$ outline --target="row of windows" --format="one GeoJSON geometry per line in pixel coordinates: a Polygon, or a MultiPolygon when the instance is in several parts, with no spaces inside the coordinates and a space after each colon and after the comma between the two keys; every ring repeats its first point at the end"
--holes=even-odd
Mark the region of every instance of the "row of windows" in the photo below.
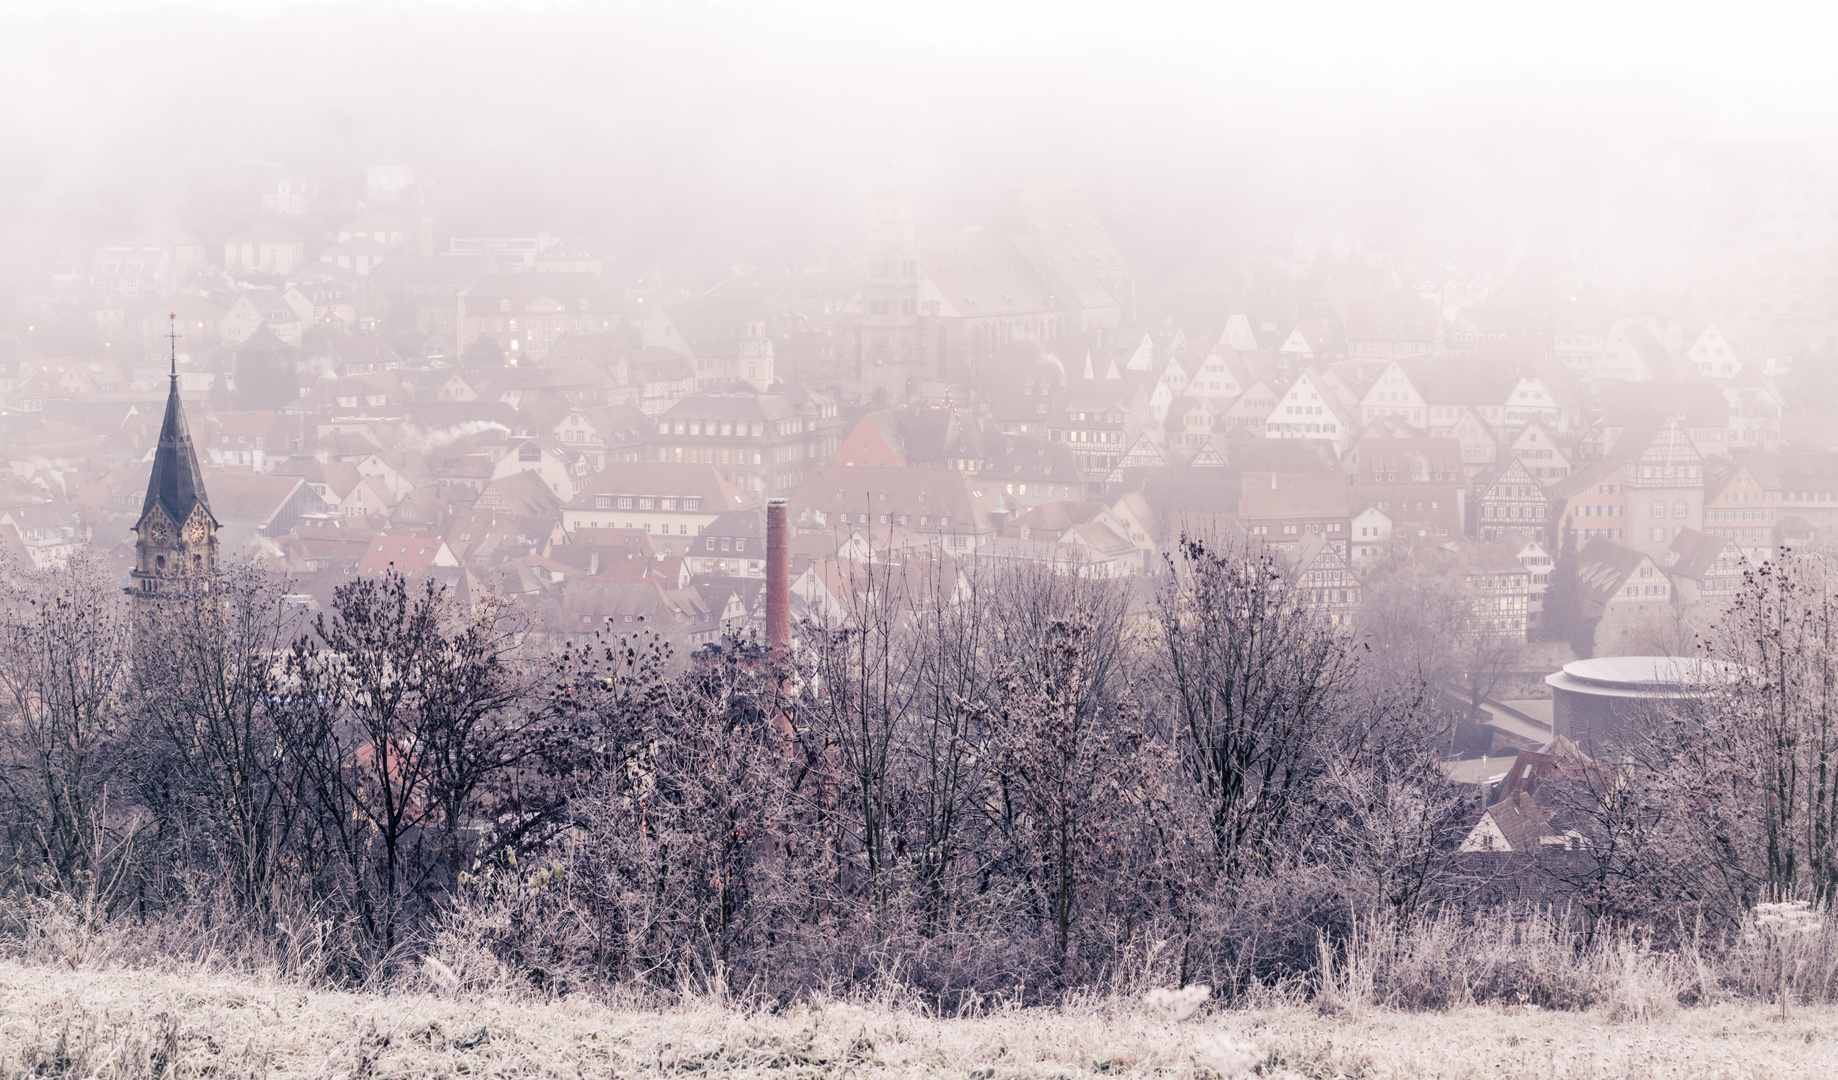
{"type": "Polygon", "coordinates": [[[1714,508],[1707,511],[1706,518],[1712,521],[1770,521],[1774,518],[1772,509],[1758,508],[1714,508]]]}
{"type": "MultiPolygon", "coordinates": [[[[1337,522],[1331,522],[1324,525],[1317,523],[1312,523],[1305,526],[1300,524],[1288,524],[1280,526],[1280,535],[1297,536],[1303,533],[1316,534],[1324,532],[1332,534],[1341,532],[1341,524],[1337,522]]],[[[1270,535],[1270,526],[1259,525],[1248,528],[1248,533],[1255,535],[1270,535]]]]}
{"type": "Polygon", "coordinates": [[[595,509],[630,509],[675,511],[698,512],[701,508],[702,496],[645,496],[598,494],[595,498],[595,509]]]}
{"type": "MultiPolygon", "coordinates": [[[[1035,483],[1034,495],[1050,498],[1070,498],[1074,491],[1070,485],[1035,483]]],[[[1005,493],[1028,495],[1028,484],[1024,482],[1018,485],[1011,482],[1005,484],[1005,493]]]]}
{"type": "MultiPolygon", "coordinates": [[[[1378,483],[1397,482],[1399,474],[1395,471],[1388,470],[1382,473],[1375,470],[1372,475],[1371,482],[1378,483]]],[[[1438,470],[1427,473],[1428,481],[1438,483],[1453,482],[1455,473],[1438,470]]],[[[1425,482],[1418,477],[1407,473],[1405,478],[1409,482],[1425,482]]]]}
{"type": "MultiPolygon", "coordinates": [[[[765,434],[765,421],[736,421],[659,420],[658,435],[679,435],[739,437],[760,437],[765,434]]],[[[773,426],[777,435],[786,435],[802,432],[805,428],[801,417],[774,422],[773,426]]]]}
{"type": "MultiPolygon", "coordinates": [[[[837,515],[839,523],[848,524],[853,521],[860,524],[870,524],[870,514],[864,513],[852,516],[848,513],[841,513],[837,515]]],[[[909,522],[909,515],[897,515],[892,518],[892,522],[905,527],[909,522]]],[[[950,517],[941,515],[937,520],[937,528],[950,528],[950,517]]],[[[890,514],[879,514],[877,524],[890,524],[890,514]]],[[[921,515],[918,519],[919,526],[926,526],[930,524],[929,515],[921,515]]]]}
{"type": "MultiPolygon", "coordinates": [[[[577,307],[579,311],[585,312],[589,310],[589,297],[581,297],[577,299],[577,307]]],[[[502,298],[499,302],[499,311],[502,313],[507,313],[511,311],[511,300],[502,298]]]]}
{"type": "Polygon", "coordinates": [[[883,279],[893,277],[896,265],[899,270],[899,276],[910,280],[916,278],[918,274],[917,259],[875,259],[870,262],[870,276],[883,279]]]}
{"type": "MultiPolygon", "coordinates": [[[[1476,575],[1469,578],[1470,584],[1477,588],[1509,589],[1527,587],[1527,575],[1476,575]]],[[[1503,605],[1511,601],[1523,605],[1523,600],[1510,597],[1497,598],[1499,604],[1503,605]]]]}
{"type": "MultiPolygon", "coordinates": [[[[655,532],[659,535],[672,535],[672,531],[669,523],[662,523],[655,526],[650,522],[637,523],[627,520],[622,526],[616,521],[610,522],[599,520],[577,522],[576,527],[590,529],[609,528],[642,529],[647,533],[655,532]]],[[[690,535],[688,523],[678,525],[675,535],[686,536],[690,535]]],[[[698,525],[697,532],[701,531],[702,527],[698,525]]]]}
{"type": "MultiPolygon", "coordinates": [[[[699,464],[748,465],[750,456],[752,465],[764,464],[763,451],[723,448],[718,451],[714,448],[686,448],[682,447],[668,448],[659,447],[658,460],[667,462],[699,464]]],[[[802,446],[777,447],[772,451],[775,464],[787,455],[794,459],[802,457],[802,446]]]]}

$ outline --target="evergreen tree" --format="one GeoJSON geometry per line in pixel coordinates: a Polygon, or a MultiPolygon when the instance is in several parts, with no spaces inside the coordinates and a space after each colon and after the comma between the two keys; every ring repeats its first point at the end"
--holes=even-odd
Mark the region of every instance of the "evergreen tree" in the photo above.
{"type": "Polygon", "coordinates": [[[1586,618],[1583,605],[1582,589],[1578,572],[1578,556],[1573,528],[1566,525],[1562,530],[1559,549],[1543,608],[1542,635],[1545,639],[1567,641],[1578,658],[1586,658],[1593,653],[1594,620],[1586,618]]]}

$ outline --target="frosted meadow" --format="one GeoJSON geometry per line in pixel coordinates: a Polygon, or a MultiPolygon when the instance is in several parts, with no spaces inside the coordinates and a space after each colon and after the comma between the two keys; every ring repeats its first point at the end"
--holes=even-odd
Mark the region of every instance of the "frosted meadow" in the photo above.
{"type": "Polygon", "coordinates": [[[1314,1007],[1278,1004],[1216,1011],[1197,999],[1191,1011],[1133,997],[1095,1000],[1054,1009],[994,1009],[972,1018],[940,1019],[894,1001],[812,1003],[773,1013],[700,997],[660,1011],[573,999],[551,1002],[427,987],[384,994],[299,989],[286,984],[213,975],[119,970],[60,970],[0,963],[0,1076],[428,1077],[461,1076],[627,1077],[667,1075],[740,1077],[915,1076],[970,1078],[1113,1076],[1210,1077],[1767,1078],[1774,1080],[1830,1076],[1838,1009],[1796,1008],[1785,1021],[1767,1006],[1728,1004],[1673,1010],[1649,1019],[1614,1019],[1608,1009],[1571,1012],[1519,1007],[1466,1007],[1428,1014],[1359,1007],[1329,1015],[1314,1007]]]}

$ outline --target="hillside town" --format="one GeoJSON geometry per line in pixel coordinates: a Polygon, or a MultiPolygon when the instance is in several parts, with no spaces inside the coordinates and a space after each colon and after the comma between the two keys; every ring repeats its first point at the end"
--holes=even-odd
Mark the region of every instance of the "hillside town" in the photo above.
{"type": "Polygon", "coordinates": [[[692,648],[760,632],[764,615],[764,506],[788,499],[797,612],[846,610],[853,562],[924,563],[956,576],[1015,565],[1138,583],[1145,604],[1166,553],[1184,532],[1239,536],[1280,551],[1332,622],[1357,621],[1367,569],[1406,551],[1447,559],[1473,591],[1468,633],[1517,643],[1562,642],[1549,657],[1676,652],[1713,621],[1746,570],[1838,526],[1838,374],[1829,348],[1838,243],[1832,185],[1804,148],[1703,143],[1672,146],[1599,233],[1569,246],[1523,249],[1496,266],[1371,249],[1349,232],[1303,230],[1244,268],[1239,288],[1154,304],[1097,208],[1065,185],[1016,189],[972,229],[923,236],[910,198],[876,193],[860,246],[818,269],[737,267],[694,288],[659,289],[587,241],[558,236],[437,236],[432,188],[409,166],[373,166],[355,206],[321,200],[313,177],[278,175],[251,197],[248,228],[220,238],[164,227],[85,254],[16,302],[0,341],[0,543],[14,559],[45,567],[90,544],[129,565],[170,370],[183,397],[225,555],[288,573],[303,603],[325,603],[338,582],[390,570],[517,598],[547,632],[566,638],[639,624],[692,648]]]}
{"type": "Polygon", "coordinates": [[[1838,145],[1825,137],[1838,70],[1806,19],[1652,10],[1040,4],[622,3],[31,0],[0,11],[9,155],[0,160],[0,890],[0,1075],[365,1074],[851,1075],[1216,1077],[1658,1075],[1824,1076],[1838,990],[1838,145]]]}

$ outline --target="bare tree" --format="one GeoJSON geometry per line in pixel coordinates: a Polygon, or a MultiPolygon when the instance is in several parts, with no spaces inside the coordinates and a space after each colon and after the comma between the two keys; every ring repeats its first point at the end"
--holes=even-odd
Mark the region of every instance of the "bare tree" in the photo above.
{"type": "Polygon", "coordinates": [[[1364,572],[1357,623],[1359,639],[1373,660],[1368,676],[1381,678],[1393,687],[1423,684],[1438,688],[1456,679],[1461,669],[1456,648],[1470,613],[1470,598],[1453,561],[1445,551],[1429,547],[1400,545],[1364,572]]]}
{"type": "Polygon", "coordinates": [[[212,576],[197,603],[168,603],[145,613],[134,664],[146,748],[138,788],[174,850],[167,856],[196,867],[207,866],[214,879],[228,886],[235,904],[265,920],[271,914],[276,878],[301,862],[300,833],[306,812],[302,759],[312,751],[289,740],[276,722],[283,662],[301,621],[287,605],[281,584],[259,569],[242,565],[212,576]]]}
{"type": "Polygon", "coordinates": [[[1352,752],[1364,737],[1355,728],[1349,695],[1356,672],[1347,637],[1303,606],[1301,594],[1289,584],[1284,560],[1257,545],[1186,535],[1170,564],[1160,598],[1162,641],[1185,775],[1203,807],[1216,870],[1228,879],[1274,862],[1291,820],[1315,795],[1313,787],[1332,757],[1352,752]]]}
{"type": "Polygon", "coordinates": [[[1041,629],[1042,644],[1035,666],[1013,661],[998,681],[990,725],[997,731],[1001,792],[1013,841],[1024,851],[1030,879],[1051,925],[1061,978],[1072,975],[1074,925],[1089,904],[1101,855],[1135,831],[1125,819],[1151,795],[1157,779],[1149,736],[1131,712],[1102,681],[1102,668],[1091,663],[1091,643],[1108,629],[1088,612],[1054,620],[1041,629]]]}
{"type": "Polygon", "coordinates": [[[1748,788],[1753,809],[1761,824],[1761,868],[1767,900],[1807,897],[1829,902],[1838,888],[1838,575],[1831,552],[1784,551],[1772,562],[1745,574],[1744,584],[1710,640],[1710,666],[1704,672],[1715,707],[1696,710],[1704,725],[1700,743],[1717,765],[1733,771],[1748,788]]]}
{"type": "Polygon", "coordinates": [[[1367,677],[1381,676],[1395,692],[1409,693],[1408,687],[1420,684],[1449,691],[1464,704],[1469,717],[1479,712],[1483,703],[1525,659],[1524,632],[1500,626],[1498,616],[1483,609],[1483,598],[1477,596],[1459,559],[1444,549],[1422,546],[1397,549],[1366,573],[1358,632],[1377,667],[1367,677]]]}
{"type": "Polygon", "coordinates": [[[823,954],[809,940],[823,940],[837,928],[833,834],[820,827],[826,792],[821,784],[799,785],[808,775],[787,730],[787,702],[779,687],[779,674],[749,650],[731,650],[696,663],[679,677],[666,679],[662,652],[652,641],[611,642],[581,670],[596,673],[584,682],[571,706],[581,710],[579,731],[600,731],[594,767],[581,778],[574,804],[576,825],[562,839],[573,867],[565,911],[550,911],[581,928],[575,950],[588,952],[596,969],[639,980],[684,976],[708,984],[730,977],[798,982],[797,966],[823,954]]]}
{"type": "Polygon", "coordinates": [[[289,701],[287,737],[313,753],[305,763],[319,820],[344,865],[343,889],[379,960],[401,943],[405,920],[414,915],[428,888],[444,884],[470,859],[475,843],[494,828],[478,798],[484,785],[538,752],[532,734],[542,722],[515,708],[524,689],[502,608],[490,602],[462,610],[437,582],[416,588],[394,571],[338,587],[330,617],[321,614],[311,636],[297,640],[286,663],[289,701]]]}
{"type": "Polygon", "coordinates": [[[838,868],[853,866],[860,880],[840,883],[845,892],[863,891],[884,907],[895,888],[895,861],[908,853],[899,818],[904,794],[896,788],[908,777],[903,760],[919,700],[921,657],[912,646],[915,617],[929,604],[918,592],[925,580],[898,562],[874,560],[845,564],[841,612],[816,612],[800,628],[809,653],[810,693],[800,706],[796,732],[805,760],[833,786],[834,822],[848,849],[838,868]]]}
{"type": "Polygon", "coordinates": [[[126,601],[105,566],[83,551],[59,569],[18,572],[9,578],[0,601],[0,783],[6,796],[15,870],[28,888],[74,897],[88,915],[100,915],[128,866],[124,853],[141,825],[138,816],[126,811],[133,744],[125,702],[133,635],[126,601]]]}

